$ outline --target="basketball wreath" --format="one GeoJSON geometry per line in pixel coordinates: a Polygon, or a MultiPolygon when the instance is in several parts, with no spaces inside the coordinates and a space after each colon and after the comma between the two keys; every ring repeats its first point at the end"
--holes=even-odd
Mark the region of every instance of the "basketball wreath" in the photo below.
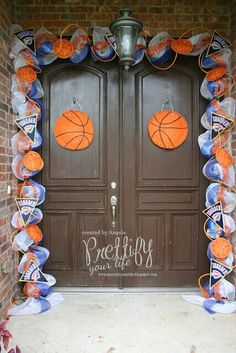
{"type": "Polygon", "coordinates": [[[162,148],[167,149],[173,149],[179,147],[186,140],[188,132],[188,127],[186,119],[179,113],[175,111],[171,110],[162,110],[162,111],[155,113],[151,118],[148,125],[148,133],[151,140],[154,144],[162,148]]]}
{"type": "Polygon", "coordinates": [[[62,115],[58,118],[54,127],[54,133],[58,144],[64,148],[72,150],[76,150],[85,149],[91,144],[94,136],[94,130],[93,123],[89,116],[85,113],[78,110],[69,110],[62,113],[62,115]]]}
{"type": "MultiPolygon", "coordinates": [[[[48,65],[58,58],[67,59],[73,64],[78,64],[84,60],[90,52],[93,60],[105,62],[114,60],[117,55],[112,44],[108,28],[93,28],[92,45],[86,32],[79,25],[71,24],[64,29],[59,38],[44,27],[40,28],[34,35],[32,30],[23,31],[18,25],[15,31],[11,54],[15,73],[12,77],[12,107],[17,116],[16,123],[20,130],[12,139],[12,148],[15,155],[12,164],[12,169],[17,179],[24,182],[19,185],[17,201],[18,210],[13,216],[11,224],[16,230],[11,236],[13,248],[23,254],[18,269],[26,283],[24,287],[25,295],[35,301],[25,302],[23,306],[14,307],[9,310],[10,315],[41,312],[63,301],[59,294],[49,292],[56,281],[52,276],[44,274],[41,270],[49,255],[48,250],[43,247],[43,235],[38,225],[43,217],[42,213],[37,206],[45,200],[45,188],[31,179],[43,169],[44,162],[36,151],[42,145],[42,138],[38,130],[38,125],[45,114],[43,98],[44,92],[41,84],[37,77],[43,66],[48,65]],[[65,31],[72,26],[77,28],[70,39],[62,38],[65,31]]],[[[210,263],[209,273],[200,276],[199,283],[203,296],[184,296],[187,301],[201,305],[211,313],[218,312],[230,313],[236,310],[235,287],[228,278],[236,264],[229,236],[235,231],[235,222],[231,215],[236,206],[235,177],[230,144],[230,131],[234,127],[235,111],[235,100],[229,96],[234,83],[229,71],[232,54],[229,43],[218,32],[198,27],[185,32],[178,39],[174,39],[166,32],[159,33],[152,38],[146,48],[146,40],[141,35],[137,41],[134,66],[138,64],[145,56],[153,67],[159,70],[168,70],[173,66],[178,55],[198,56],[200,69],[206,74],[200,89],[203,97],[209,101],[209,105],[200,120],[205,132],[199,136],[198,142],[201,152],[208,160],[204,166],[203,173],[210,183],[206,191],[206,208],[203,212],[207,216],[203,231],[209,240],[207,253],[210,263]]],[[[56,139],[59,145],[70,150],[86,149],[92,142],[94,134],[93,122],[86,113],[71,109],[63,113],[57,120],[54,130],[56,139]]],[[[187,121],[182,115],[172,109],[159,111],[151,117],[147,128],[150,139],[156,145],[162,148],[171,150],[180,146],[186,140],[188,133],[187,121]]]]}

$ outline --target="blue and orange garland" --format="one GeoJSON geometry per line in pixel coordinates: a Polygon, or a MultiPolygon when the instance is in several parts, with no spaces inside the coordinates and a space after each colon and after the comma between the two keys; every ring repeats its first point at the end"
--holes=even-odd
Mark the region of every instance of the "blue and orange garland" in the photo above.
{"type": "MultiPolygon", "coordinates": [[[[203,174],[211,182],[206,192],[206,211],[207,219],[204,226],[204,232],[210,241],[207,254],[211,262],[211,268],[208,274],[201,276],[199,283],[203,295],[207,298],[214,298],[219,301],[227,302],[235,300],[235,287],[225,278],[235,265],[235,259],[229,239],[235,228],[235,222],[230,215],[235,208],[236,200],[234,186],[234,169],[230,151],[226,148],[230,140],[230,130],[234,127],[235,107],[235,102],[229,95],[231,89],[234,84],[229,72],[230,66],[231,51],[228,43],[216,32],[212,32],[204,28],[196,28],[186,32],[178,39],[174,39],[166,32],[160,33],[153,37],[146,48],[146,41],[144,37],[139,36],[135,54],[135,66],[146,56],[151,65],[160,70],[168,70],[173,66],[178,55],[199,56],[199,66],[206,75],[201,87],[201,95],[210,101],[206,111],[201,119],[201,124],[207,131],[199,137],[199,144],[201,152],[208,160],[203,169],[203,174]],[[195,31],[201,32],[187,39],[186,34],[195,31]]],[[[24,118],[36,119],[35,124],[28,122],[28,131],[21,130],[13,138],[12,143],[16,156],[13,161],[13,174],[24,183],[19,186],[18,198],[27,198],[29,193],[36,201],[26,225],[21,223],[20,209],[11,224],[17,229],[12,238],[13,246],[24,254],[19,267],[19,272],[24,274],[32,266],[47,280],[45,284],[30,279],[24,286],[24,292],[26,296],[36,298],[48,295],[55,280],[52,276],[43,274],[41,270],[49,255],[48,250],[41,246],[42,233],[37,225],[42,218],[42,214],[36,206],[44,201],[45,195],[45,190],[43,186],[35,182],[32,178],[43,169],[43,162],[39,154],[35,151],[41,146],[42,140],[41,136],[37,129],[37,125],[42,119],[45,113],[44,103],[41,99],[44,94],[43,89],[37,76],[45,65],[49,64],[58,58],[67,59],[73,64],[79,64],[90,54],[95,61],[108,62],[114,60],[117,55],[106,36],[108,28],[95,28],[93,32],[93,43],[91,44],[88,35],[80,26],[73,24],[66,27],[59,38],[45,28],[41,28],[34,36],[35,44],[35,53],[24,45],[20,39],[15,37],[12,47],[12,54],[15,72],[12,83],[12,105],[14,110],[18,115],[18,124],[24,118]],[[77,27],[70,40],[64,39],[63,35],[69,27],[77,27]],[[34,140],[30,140],[29,135],[30,128],[35,130],[34,140]],[[20,246],[21,242],[29,244],[23,250],[20,246]]]]}

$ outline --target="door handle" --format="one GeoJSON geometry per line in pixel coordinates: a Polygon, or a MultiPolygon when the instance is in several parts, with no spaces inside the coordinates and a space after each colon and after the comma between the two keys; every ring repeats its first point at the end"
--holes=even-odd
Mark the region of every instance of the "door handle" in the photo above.
{"type": "Polygon", "coordinates": [[[115,227],[116,223],[116,206],[118,201],[116,196],[114,195],[112,195],[110,199],[111,208],[112,212],[112,227],[115,227]]]}

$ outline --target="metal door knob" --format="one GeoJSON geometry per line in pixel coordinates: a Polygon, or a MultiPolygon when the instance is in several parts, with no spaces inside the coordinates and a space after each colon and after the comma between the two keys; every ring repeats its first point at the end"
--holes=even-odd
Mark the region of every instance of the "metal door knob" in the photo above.
{"type": "Polygon", "coordinates": [[[116,196],[114,195],[112,195],[110,199],[110,201],[112,212],[112,227],[115,227],[116,223],[116,206],[118,201],[116,196]]]}

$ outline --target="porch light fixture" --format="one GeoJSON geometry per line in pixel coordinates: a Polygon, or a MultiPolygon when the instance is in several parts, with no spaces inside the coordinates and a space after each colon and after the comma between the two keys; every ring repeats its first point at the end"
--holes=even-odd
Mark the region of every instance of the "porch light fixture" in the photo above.
{"type": "Polygon", "coordinates": [[[131,65],[135,63],[134,57],[135,53],[135,49],[139,33],[140,33],[143,27],[142,22],[137,20],[131,16],[132,13],[130,9],[126,8],[120,11],[120,17],[112,22],[109,27],[110,31],[114,35],[116,42],[117,49],[117,53],[119,57],[119,64],[123,66],[126,71],[128,71],[131,65]]]}

